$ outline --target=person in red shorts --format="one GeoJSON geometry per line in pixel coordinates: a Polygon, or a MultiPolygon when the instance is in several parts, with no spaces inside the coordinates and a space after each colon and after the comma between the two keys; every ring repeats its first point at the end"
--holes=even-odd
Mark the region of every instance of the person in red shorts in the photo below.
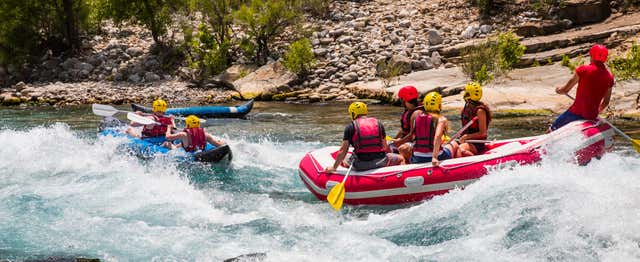
{"type": "Polygon", "coordinates": [[[597,119],[598,114],[604,110],[609,105],[614,79],[612,73],[606,68],[605,63],[608,55],[608,51],[606,47],[602,45],[594,45],[590,50],[591,63],[588,65],[583,65],[577,68],[572,78],[563,86],[558,86],[555,93],[562,94],[567,94],[576,84],[578,85],[574,102],[569,109],[556,118],[550,128],[551,132],[573,121],[580,120],[593,120],[597,119]]]}

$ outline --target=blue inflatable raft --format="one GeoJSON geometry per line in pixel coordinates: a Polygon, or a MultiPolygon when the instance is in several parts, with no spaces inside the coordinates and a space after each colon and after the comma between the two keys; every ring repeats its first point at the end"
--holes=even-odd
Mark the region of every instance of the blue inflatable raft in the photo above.
{"type": "Polygon", "coordinates": [[[139,157],[147,159],[156,157],[160,155],[169,155],[181,161],[194,161],[214,163],[222,160],[226,157],[230,162],[233,156],[228,145],[217,147],[211,144],[207,143],[205,150],[197,152],[185,152],[182,148],[174,150],[172,150],[177,152],[170,152],[173,151],[161,145],[167,140],[163,137],[148,138],[142,139],[128,135],[122,132],[124,129],[122,125],[115,126],[112,124],[120,122],[116,119],[105,119],[100,129],[99,136],[127,137],[128,141],[126,147],[139,157]],[[105,125],[105,123],[110,123],[109,125],[105,125]]]}
{"type": "MultiPolygon", "coordinates": [[[[244,118],[251,110],[253,106],[253,99],[244,104],[237,106],[202,106],[194,107],[174,108],[170,108],[164,113],[167,114],[181,116],[195,115],[202,118],[244,118]]],[[[149,113],[153,112],[151,108],[136,104],[131,104],[133,111],[139,111],[149,113]]]]}

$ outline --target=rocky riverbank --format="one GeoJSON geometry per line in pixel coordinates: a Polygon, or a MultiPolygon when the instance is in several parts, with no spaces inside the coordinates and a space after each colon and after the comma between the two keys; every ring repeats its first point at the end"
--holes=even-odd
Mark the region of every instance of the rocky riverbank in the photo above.
{"type": "MultiPolygon", "coordinates": [[[[328,101],[348,101],[356,99],[374,99],[384,102],[394,102],[394,91],[402,85],[413,85],[424,91],[436,89],[448,96],[456,97],[467,78],[458,67],[460,50],[479,41],[495,31],[515,30],[521,37],[528,49],[519,66],[529,66],[539,62],[558,61],[563,53],[573,57],[584,53],[593,42],[603,42],[612,47],[621,46],[636,38],[640,27],[640,13],[622,14],[617,3],[598,0],[573,1],[562,8],[551,10],[546,14],[531,12],[527,0],[499,4],[501,9],[484,18],[467,0],[438,0],[426,2],[411,0],[378,0],[374,1],[332,1],[327,17],[322,19],[309,17],[304,27],[312,31],[310,39],[318,62],[309,76],[301,80],[275,60],[260,68],[250,65],[235,65],[203,86],[195,82],[192,70],[181,62],[171,50],[161,50],[153,45],[150,33],[138,26],[105,24],[101,33],[88,39],[79,54],[67,58],[44,55],[33,69],[21,73],[17,68],[0,68],[0,81],[5,83],[13,81],[15,75],[27,75],[30,81],[10,85],[0,90],[0,104],[5,105],[44,103],[58,106],[93,103],[147,103],[160,96],[174,103],[193,104],[205,104],[222,102],[234,99],[252,99],[298,103],[310,103],[328,101]],[[377,64],[382,62],[400,65],[402,75],[387,86],[379,80],[377,64]]],[[[495,107],[505,109],[543,109],[555,112],[564,107],[567,101],[554,95],[550,86],[560,84],[570,76],[566,69],[557,66],[517,69],[505,78],[500,78],[485,88],[487,98],[495,107]],[[540,89],[528,89],[524,98],[518,98],[524,86],[540,86],[540,89]],[[538,84],[537,78],[546,80],[538,84]]],[[[620,103],[615,109],[634,113],[639,103],[632,101],[639,91],[635,82],[617,84],[616,92],[621,91],[620,103]]],[[[280,40],[273,49],[281,52],[288,43],[280,40]]],[[[445,105],[458,106],[453,98],[445,98],[445,105]]],[[[181,34],[176,31],[170,35],[180,41],[181,34]]]]}

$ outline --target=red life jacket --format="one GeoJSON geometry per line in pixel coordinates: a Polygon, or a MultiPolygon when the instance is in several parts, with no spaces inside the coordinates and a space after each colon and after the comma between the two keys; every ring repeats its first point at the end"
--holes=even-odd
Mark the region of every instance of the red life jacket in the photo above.
{"type": "Polygon", "coordinates": [[[155,121],[161,124],[162,125],[153,125],[152,128],[147,128],[147,126],[144,127],[142,131],[142,137],[144,138],[153,137],[166,136],[167,126],[172,124],[172,121],[170,117],[151,115],[151,116],[154,120],[155,121]]]}
{"type": "Polygon", "coordinates": [[[184,151],[191,152],[198,150],[204,150],[206,146],[206,140],[205,133],[203,128],[187,128],[183,130],[183,131],[187,133],[189,137],[190,142],[189,146],[183,148],[186,150],[184,151]]]}
{"type": "Polygon", "coordinates": [[[433,152],[433,144],[435,136],[436,128],[438,123],[438,119],[427,113],[420,113],[415,119],[414,128],[415,126],[415,141],[413,147],[414,153],[420,153],[427,154],[433,152]]]}
{"type": "Polygon", "coordinates": [[[354,133],[352,138],[354,149],[355,154],[363,153],[375,153],[384,152],[383,141],[385,140],[381,137],[382,131],[378,122],[375,118],[361,117],[353,121],[354,129],[354,133]]]}
{"type": "Polygon", "coordinates": [[[405,110],[401,118],[401,128],[403,135],[403,136],[409,133],[410,131],[410,123],[412,114],[417,110],[419,110],[423,111],[424,109],[424,107],[423,106],[419,106],[412,109],[411,110],[407,109],[405,110]]]}
{"type": "MultiPolygon", "coordinates": [[[[467,102],[461,112],[461,118],[462,126],[466,125],[470,121],[477,116],[478,109],[483,109],[486,113],[487,130],[489,128],[489,124],[491,121],[491,114],[489,108],[485,104],[481,103],[467,102]]],[[[479,121],[475,121],[472,125],[463,132],[463,134],[471,134],[476,133],[480,131],[479,125],[479,121]]],[[[487,139],[485,137],[478,139],[487,139]]]]}

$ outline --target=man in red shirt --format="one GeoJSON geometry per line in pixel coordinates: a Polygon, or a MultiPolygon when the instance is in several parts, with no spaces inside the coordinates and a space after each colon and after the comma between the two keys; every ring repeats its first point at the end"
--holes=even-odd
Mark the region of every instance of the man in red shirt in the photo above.
{"type": "Polygon", "coordinates": [[[584,119],[589,120],[593,120],[597,119],[598,114],[608,106],[614,82],[613,76],[606,67],[604,63],[606,62],[608,54],[607,48],[602,45],[595,45],[590,49],[591,63],[588,65],[583,65],[577,68],[574,75],[564,86],[560,86],[556,88],[556,93],[561,94],[566,94],[577,84],[577,88],[575,100],[571,107],[557,118],[550,127],[551,130],[555,130],[565,125],[570,122],[584,119]]]}

